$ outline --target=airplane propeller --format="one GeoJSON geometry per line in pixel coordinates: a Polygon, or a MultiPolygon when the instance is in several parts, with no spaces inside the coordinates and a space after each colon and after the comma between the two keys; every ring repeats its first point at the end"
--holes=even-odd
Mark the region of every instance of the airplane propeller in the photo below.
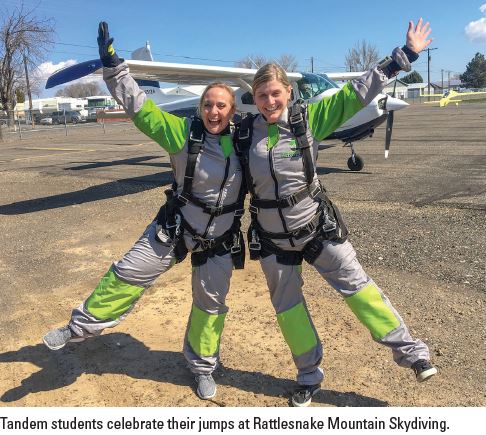
{"type": "MultiPolygon", "coordinates": [[[[391,142],[392,133],[394,118],[394,111],[392,107],[389,107],[388,102],[388,98],[387,101],[387,105],[388,113],[386,126],[385,149],[385,159],[387,159],[388,158],[389,150],[391,142]]],[[[395,79],[395,81],[392,95],[395,100],[397,79],[395,79]]]]}

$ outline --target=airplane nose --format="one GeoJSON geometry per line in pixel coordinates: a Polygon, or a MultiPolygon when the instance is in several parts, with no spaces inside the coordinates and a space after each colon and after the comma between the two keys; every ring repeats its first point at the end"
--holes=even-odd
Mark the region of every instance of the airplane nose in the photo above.
{"type": "Polygon", "coordinates": [[[399,110],[404,108],[410,105],[406,102],[400,99],[389,96],[388,95],[386,102],[386,108],[388,111],[393,110],[399,110]]]}

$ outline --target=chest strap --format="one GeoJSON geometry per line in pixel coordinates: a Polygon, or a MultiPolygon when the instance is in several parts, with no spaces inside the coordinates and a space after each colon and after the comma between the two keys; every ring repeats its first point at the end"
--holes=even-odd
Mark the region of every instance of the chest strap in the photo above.
{"type": "Polygon", "coordinates": [[[324,190],[320,184],[321,183],[315,183],[310,186],[307,186],[297,192],[292,194],[285,197],[274,200],[255,198],[250,198],[250,205],[249,209],[251,213],[258,213],[259,209],[281,208],[280,209],[289,207],[293,206],[297,204],[304,199],[308,197],[314,199],[320,195],[324,190]]]}

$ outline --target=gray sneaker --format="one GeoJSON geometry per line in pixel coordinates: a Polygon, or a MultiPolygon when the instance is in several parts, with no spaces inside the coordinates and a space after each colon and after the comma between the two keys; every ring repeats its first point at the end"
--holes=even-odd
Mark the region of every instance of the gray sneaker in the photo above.
{"type": "Polygon", "coordinates": [[[48,332],[43,338],[44,343],[49,349],[53,350],[57,350],[62,348],[69,342],[76,342],[83,341],[84,338],[76,336],[71,330],[68,325],[63,327],[54,329],[48,332]]]}
{"type": "Polygon", "coordinates": [[[422,382],[426,381],[436,374],[437,374],[437,370],[429,361],[424,359],[420,359],[414,363],[411,367],[415,374],[418,382],[422,382]]]}
{"type": "Polygon", "coordinates": [[[294,391],[291,398],[291,402],[294,407],[308,407],[311,403],[313,396],[320,391],[320,384],[316,384],[314,385],[299,385],[294,391]]]}
{"type": "Polygon", "coordinates": [[[211,374],[202,374],[196,376],[195,379],[197,384],[197,388],[196,392],[199,398],[205,400],[213,398],[216,394],[216,384],[211,374]]]}

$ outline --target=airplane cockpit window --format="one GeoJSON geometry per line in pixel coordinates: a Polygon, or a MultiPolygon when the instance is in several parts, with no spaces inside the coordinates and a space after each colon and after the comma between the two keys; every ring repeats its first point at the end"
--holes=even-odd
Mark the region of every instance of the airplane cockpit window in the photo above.
{"type": "Polygon", "coordinates": [[[253,105],[254,104],[253,95],[249,92],[247,92],[241,95],[241,100],[243,104],[253,105]]]}
{"type": "Polygon", "coordinates": [[[325,91],[329,89],[336,88],[340,88],[337,84],[332,81],[324,74],[302,73],[303,76],[304,77],[297,82],[298,88],[301,94],[302,98],[309,99],[321,94],[325,91]]]}

